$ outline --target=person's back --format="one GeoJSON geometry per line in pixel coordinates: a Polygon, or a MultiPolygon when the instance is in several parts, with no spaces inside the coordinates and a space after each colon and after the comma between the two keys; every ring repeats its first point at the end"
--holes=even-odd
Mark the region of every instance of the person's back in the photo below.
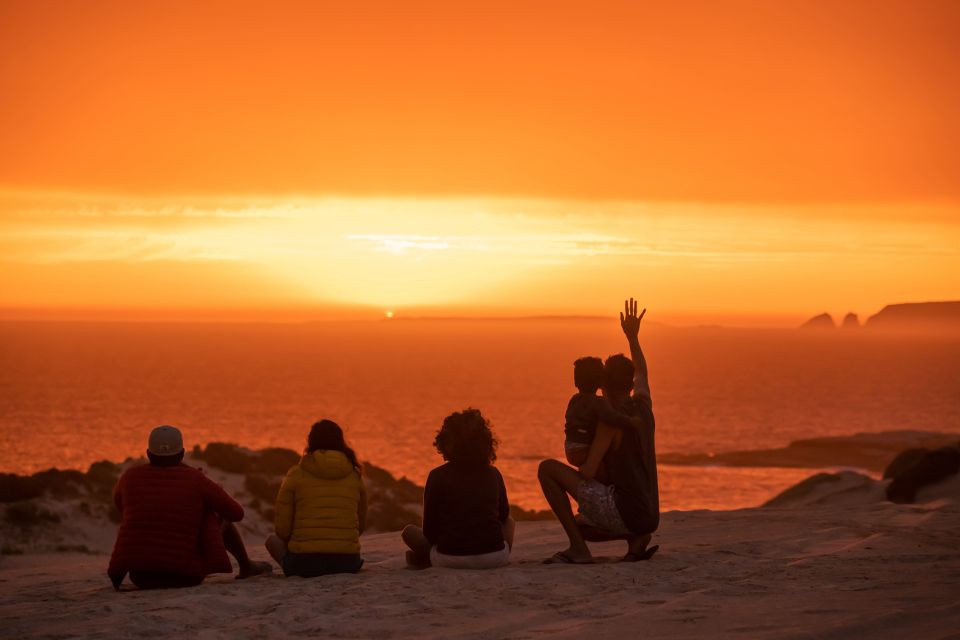
{"type": "Polygon", "coordinates": [[[360,466],[355,453],[347,444],[340,426],[330,420],[321,420],[313,425],[307,439],[307,447],[301,461],[289,470],[278,493],[275,516],[275,531],[264,544],[287,576],[314,577],[333,573],[358,572],[362,566],[359,537],[365,527],[366,509],[366,493],[360,474],[360,466]]]}
{"type": "Polygon", "coordinates": [[[610,481],[616,488],[615,497],[618,510],[631,531],[649,534],[658,528],[660,515],[655,443],[655,422],[649,398],[636,394],[623,402],[623,410],[630,415],[642,419],[642,426],[623,432],[620,446],[607,457],[610,481]]]}
{"type": "Polygon", "coordinates": [[[128,469],[119,480],[115,492],[115,499],[121,511],[121,521],[108,572],[112,575],[130,572],[134,576],[147,572],[161,572],[200,579],[208,574],[233,571],[220,537],[219,521],[205,517],[214,509],[228,520],[237,521],[243,518],[243,507],[225,495],[218,496],[209,479],[199,470],[180,464],[173,466],[157,466],[149,464],[128,469]]]}
{"type": "Polygon", "coordinates": [[[118,589],[128,572],[134,585],[143,588],[160,588],[199,585],[209,573],[232,573],[228,551],[237,559],[240,579],[271,572],[269,564],[250,560],[241,536],[232,523],[241,520],[244,514],[243,507],[199,470],[182,464],[184,453],[182,434],[175,427],[163,425],[151,431],[147,453],[150,463],[130,468],[121,476],[114,490],[114,501],[122,516],[108,570],[114,588],[118,589]]]}
{"type": "Polygon", "coordinates": [[[300,463],[288,472],[278,499],[275,520],[278,535],[285,537],[289,534],[288,549],[295,553],[319,553],[356,554],[360,553],[358,514],[362,480],[343,452],[330,450],[318,450],[304,456],[300,463]]]}
{"type": "Polygon", "coordinates": [[[497,441],[482,414],[475,408],[447,415],[433,443],[447,463],[432,470],[425,483],[423,513],[423,526],[409,525],[402,531],[402,538],[410,549],[407,553],[407,563],[413,567],[439,566],[453,568],[483,569],[500,567],[508,563],[516,524],[509,514],[509,504],[502,476],[495,466],[497,441]]]}
{"type": "Polygon", "coordinates": [[[504,482],[499,471],[491,465],[459,465],[449,462],[432,470],[427,480],[424,501],[424,533],[428,539],[434,542],[439,553],[456,556],[484,554],[502,550],[505,544],[502,525],[509,515],[509,509],[504,482]]]}

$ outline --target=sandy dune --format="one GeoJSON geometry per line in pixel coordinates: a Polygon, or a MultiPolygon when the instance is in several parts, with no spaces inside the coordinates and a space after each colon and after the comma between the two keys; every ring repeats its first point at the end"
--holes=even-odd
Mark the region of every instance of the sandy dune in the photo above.
{"type": "Polygon", "coordinates": [[[960,503],[941,497],[925,504],[897,505],[884,502],[739,510],[666,513],[656,540],[663,549],[650,563],[615,563],[622,549],[614,543],[595,546],[603,562],[593,566],[544,566],[540,561],[562,546],[562,535],[554,522],[521,522],[512,565],[496,571],[408,570],[403,567],[401,545],[396,533],[364,537],[365,570],[361,574],[305,580],[274,577],[238,582],[225,575],[212,577],[199,588],[166,592],[113,591],[105,575],[106,556],[28,555],[0,559],[0,611],[3,637],[105,637],[160,636],[229,638],[303,636],[383,638],[410,636],[508,638],[571,637],[785,637],[956,638],[960,627],[960,503]]]}

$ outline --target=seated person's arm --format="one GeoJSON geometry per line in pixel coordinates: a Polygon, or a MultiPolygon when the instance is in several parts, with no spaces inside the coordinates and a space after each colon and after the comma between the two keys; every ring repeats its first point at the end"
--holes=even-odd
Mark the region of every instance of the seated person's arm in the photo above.
{"type": "Polygon", "coordinates": [[[237,522],[243,519],[244,515],[244,511],[242,505],[231,497],[223,488],[205,475],[202,475],[201,488],[205,505],[207,506],[223,519],[230,522],[237,522]]]}
{"type": "Polygon", "coordinates": [[[505,523],[510,516],[510,508],[506,488],[502,476],[498,471],[499,483],[499,494],[498,515],[500,523],[505,523]]]}
{"type": "Polygon", "coordinates": [[[288,542],[292,533],[295,514],[295,489],[296,481],[294,477],[296,466],[285,477],[282,483],[276,500],[274,522],[275,532],[278,537],[285,542],[288,542]]]}
{"type": "Polygon", "coordinates": [[[123,476],[118,481],[114,488],[113,493],[113,500],[115,505],[118,510],[122,513],[123,510],[121,485],[123,481],[123,476]]]}
{"type": "Polygon", "coordinates": [[[436,544],[439,537],[439,519],[442,508],[441,497],[439,489],[433,476],[432,471],[426,482],[424,492],[423,517],[423,533],[427,540],[432,544],[436,544]]]}
{"type": "Polygon", "coordinates": [[[358,527],[359,533],[363,533],[366,527],[368,500],[367,492],[362,480],[361,479],[360,494],[358,505],[358,527]]]}

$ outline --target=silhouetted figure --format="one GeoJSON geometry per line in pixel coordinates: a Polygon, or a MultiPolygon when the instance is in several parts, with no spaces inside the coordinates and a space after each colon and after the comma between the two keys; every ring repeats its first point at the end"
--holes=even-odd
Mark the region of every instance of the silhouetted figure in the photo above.
{"type": "Polygon", "coordinates": [[[367,497],[361,474],[361,468],[354,450],[347,445],[341,428],[334,421],[322,420],[312,426],[301,462],[288,471],[278,494],[275,512],[275,533],[268,537],[265,546],[287,576],[312,577],[329,574],[358,572],[362,566],[359,538],[366,525],[367,497]]]}
{"type": "Polygon", "coordinates": [[[584,464],[599,423],[604,423],[620,428],[628,429],[634,426],[641,426],[640,419],[631,417],[614,409],[606,398],[596,395],[603,382],[604,368],[602,359],[595,357],[584,357],[574,361],[574,383],[578,390],[569,400],[565,414],[565,437],[564,448],[567,460],[570,464],[578,467],[584,464]]]}
{"type": "Polygon", "coordinates": [[[500,567],[508,563],[516,524],[509,516],[509,504],[506,490],[501,474],[494,466],[497,442],[487,422],[477,409],[468,409],[447,416],[433,443],[447,463],[430,471],[424,489],[423,527],[409,525],[402,531],[402,538],[410,549],[407,553],[407,565],[420,568],[431,566],[479,569],[500,567]]]}
{"type": "Polygon", "coordinates": [[[196,586],[210,573],[232,573],[227,550],[236,558],[239,566],[238,579],[272,572],[269,563],[250,561],[243,542],[233,522],[243,520],[243,507],[200,470],[183,464],[184,451],[182,433],[174,427],[165,425],[155,428],[150,435],[147,453],[150,463],[129,468],[120,478],[114,491],[114,500],[121,513],[121,520],[108,570],[113,585],[117,590],[128,572],[134,584],[141,588],[164,588],[196,586]]]}
{"type": "Polygon", "coordinates": [[[568,537],[569,547],[548,559],[548,563],[589,563],[594,561],[585,540],[625,539],[628,543],[627,561],[649,559],[658,547],[647,547],[659,523],[659,504],[654,433],[655,428],[646,362],[639,344],[638,333],[645,310],[638,315],[636,301],[629,299],[620,318],[622,328],[628,340],[633,360],[619,354],[608,358],[604,366],[603,394],[614,408],[638,419],[628,429],[599,423],[586,460],[579,471],[555,460],[541,461],[538,474],[544,495],[568,537]],[[610,478],[607,484],[599,482],[595,476],[602,461],[610,478]],[[573,513],[568,495],[576,500],[583,518],[578,522],[573,513]]]}

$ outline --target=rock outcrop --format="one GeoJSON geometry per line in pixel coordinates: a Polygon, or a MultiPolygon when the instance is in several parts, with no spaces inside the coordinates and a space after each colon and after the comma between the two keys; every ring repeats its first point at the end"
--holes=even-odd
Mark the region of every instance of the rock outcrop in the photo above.
{"type": "Polygon", "coordinates": [[[843,329],[856,329],[860,328],[860,323],[857,314],[850,312],[845,315],[841,327],[843,329]]]}
{"type": "Polygon", "coordinates": [[[892,478],[891,482],[886,489],[887,500],[898,503],[913,503],[919,491],[927,486],[939,483],[960,473],[960,443],[956,446],[943,447],[936,449],[916,449],[905,451],[898,455],[884,473],[884,478],[892,478]]]}
{"type": "Polygon", "coordinates": [[[779,467],[798,468],[852,467],[879,472],[894,465],[900,456],[906,455],[905,450],[918,450],[922,451],[954,444],[958,438],[958,434],[908,430],[856,434],[845,436],[828,436],[794,441],[782,448],[733,451],[714,453],[665,453],[657,455],[660,464],[693,465],[714,465],[738,467],[779,467]]]}
{"type": "Polygon", "coordinates": [[[906,331],[915,331],[960,332],[960,301],[949,301],[945,302],[935,302],[892,304],[885,307],[878,313],[868,319],[865,324],[865,328],[906,331]]]}
{"type": "Polygon", "coordinates": [[[828,329],[835,329],[836,325],[834,320],[830,314],[826,313],[823,313],[811,318],[801,325],[801,329],[813,329],[817,330],[828,329]]]}

